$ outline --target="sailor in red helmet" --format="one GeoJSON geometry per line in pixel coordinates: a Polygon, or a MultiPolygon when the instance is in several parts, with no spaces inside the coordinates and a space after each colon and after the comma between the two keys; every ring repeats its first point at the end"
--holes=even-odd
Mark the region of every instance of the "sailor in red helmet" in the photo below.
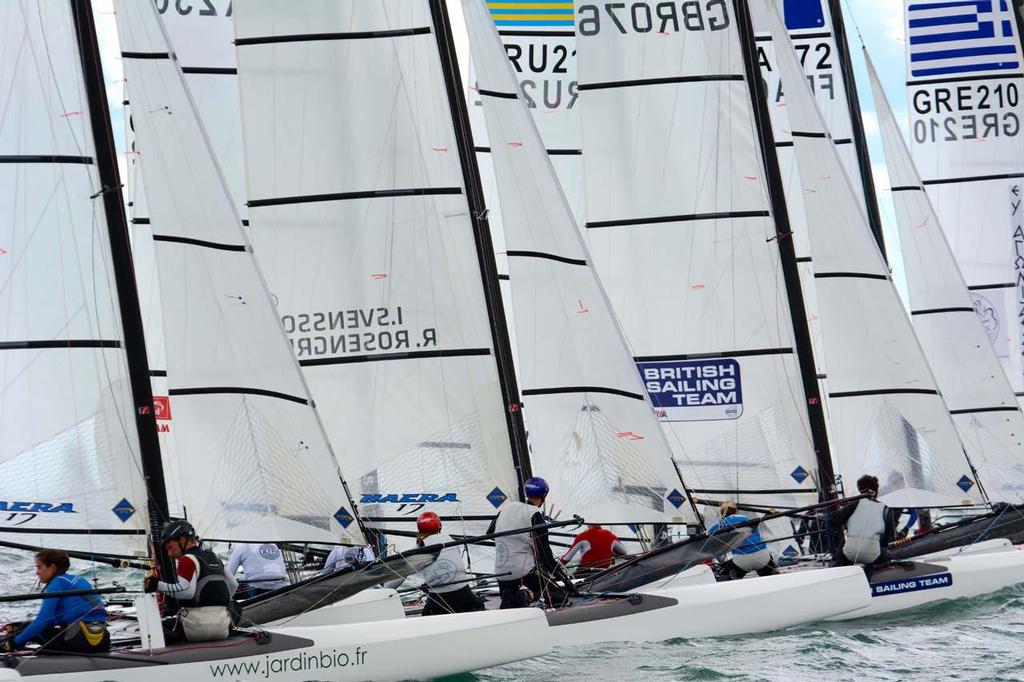
{"type": "Polygon", "coordinates": [[[563,565],[567,565],[577,553],[582,553],[580,564],[580,568],[607,568],[613,565],[615,555],[624,556],[628,554],[628,550],[614,533],[598,524],[588,524],[588,528],[576,536],[568,551],[559,560],[563,565]]]}
{"type": "MultiPolygon", "coordinates": [[[[443,548],[433,563],[419,572],[424,579],[427,597],[422,616],[483,610],[484,606],[482,601],[471,591],[460,546],[443,548]]],[[[420,548],[452,542],[451,536],[443,532],[441,520],[437,514],[432,512],[424,512],[417,518],[417,544],[420,548]]]]}

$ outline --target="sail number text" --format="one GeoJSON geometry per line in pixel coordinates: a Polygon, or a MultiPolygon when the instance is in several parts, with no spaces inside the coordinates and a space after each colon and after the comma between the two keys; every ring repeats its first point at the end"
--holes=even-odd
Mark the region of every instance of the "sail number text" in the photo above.
{"type": "Polygon", "coordinates": [[[1020,104],[1019,84],[1014,82],[968,84],[956,87],[946,87],[922,88],[914,91],[910,98],[914,114],[912,134],[916,143],[937,142],[947,142],[995,137],[1013,137],[1020,134],[1021,124],[1019,113],[1015,110],[1020,104]]]}
{"type": "Polygon", "coordinates": [[[723,30],[730,26],[730,20],[725,0],[687,0],[683,2],[658,2],[652,5],[646,2],[618,2],[580,5],[577,9],[578,31],[583,36],[595,35],[606,29],[623,33],[664,33],[685,31],[723,30]]]}
{"type": "MultiPolygon", "coordinates": [[[[198,16],[218,16],[217,4],[212,0],[161,0],[153,0],[160,14],[164,14],[171,10],[182,16],[186,16],[195,11],[198,16]]],[[[224,8],[223,16],[232,16],[232,8],[231,1],[229,0],[224,4],[224,8]]]]}

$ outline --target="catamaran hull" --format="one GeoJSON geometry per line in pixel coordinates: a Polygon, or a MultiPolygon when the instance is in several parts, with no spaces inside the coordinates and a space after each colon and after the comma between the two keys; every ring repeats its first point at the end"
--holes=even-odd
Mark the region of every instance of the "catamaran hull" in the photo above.
{"type": "Polygon", "coordinates": [[[311,610],[266,624],[268,628],[281,627],[301,627],[325,625],[337,625],[388,620],[398,620],[406,616],[398,593],[392,589],[382,588],[364,590],[342,601],[311,610]]]}
{"type": "Polygon", "coordinates": [[[896,565],[874,571],[870,580],[871,599],[868,605],[861,609],[832,616],[826,620],[847,620],[901,611],[940,601],[971,597],[987,594],[1024,581],[1024,551],[1015,551],[959,555],[927,562],[915,562],[908,568],[896,565]]]}
{"type": "Polygon", "coordinates": [[[1024,543],[1024,505],[1014,505],[962,524],[933,531],[915,538],[908,543],[889,550],[889,557],[894,560],[902,560],[934,553],[991,539],[1007,538],[1014,544],[1024,543]]]}
{"type": "Polygon", "coordinates": [[[548,616],[552,645],[568,646],[611,641],[659,641],[669,639],[740,635],[782,629],[867,607],[870,599],[864,572],[857,567],[841,567],[737,581],[663,589],[646,589],[632,598],[602,600],[551,612],[548,616]]]}
{"type": "Polygon", "coordinates": [[[425,679],[455,674],[547,654],[551,649],[545,617],[538,609],[522,609],[513,611],[468,613],[406,620],[316,627],[291,627],[272,630],[269,643],[260,645],[251,638],[167,649],[150,654],[122,651],[110,656],[38,656],[22,658],[14,670],[0,668],[0,679],[34,678],[81,682],[134,679],[155,682],[260,680],[278,682],[299,682],[310,679],[340,681],[425,679]]]}

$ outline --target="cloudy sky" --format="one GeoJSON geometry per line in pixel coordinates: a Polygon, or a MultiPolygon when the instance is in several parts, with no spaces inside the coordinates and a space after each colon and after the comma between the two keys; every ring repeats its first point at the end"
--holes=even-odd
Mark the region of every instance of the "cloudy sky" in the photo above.
{"type": "MultiPolygon", "coordinates": [[[[872,165],[886,229],[886,241],[897,285],[902,286],[902,273],[892,207],[887,190],[889,186],[873,103],[857,35],[859,31],[880,75],[898,121],[905,126],[907,119],[904,61],[905,39],[903,25],[901,0],[842,0],[851,50],[855,64],[858,91],[872,159],[872,165]]],[[[124,135],[124,121],[121,104],[124,98],[123,86],[112,0],[95,0],[94,5],[116,135],[123,153],[124,135]]],[[[461,16],[458,0],[449,0],[453,16],[461,16]]]]}

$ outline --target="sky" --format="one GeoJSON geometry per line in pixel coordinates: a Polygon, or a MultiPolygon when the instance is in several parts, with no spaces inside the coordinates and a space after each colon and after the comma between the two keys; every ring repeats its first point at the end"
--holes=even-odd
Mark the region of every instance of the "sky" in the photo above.
{"type": "MultiPolygon", "coordinates": [[[[906,136],[907,116],[904,58],[905,42],[901,0],[842,0],[850,50],[854,63],[857,87],[882,217],[890,263],[897,286],[905,293],[905,287],[894,214],[888,190],[889,185],[879,133],[858,34],[862,36],[880,77],[897,119],[903,127],[906,136]]],[[[119,145],[122,178],[126,167],[124,154],[125,144],[124,117],[121,103],[125,98],[122,72],[112,0],[94,0],[94,9],[115,135],[119,145]]],[[[459,0],[448,0],[453,22],[462,15],[459,0]]]]}

